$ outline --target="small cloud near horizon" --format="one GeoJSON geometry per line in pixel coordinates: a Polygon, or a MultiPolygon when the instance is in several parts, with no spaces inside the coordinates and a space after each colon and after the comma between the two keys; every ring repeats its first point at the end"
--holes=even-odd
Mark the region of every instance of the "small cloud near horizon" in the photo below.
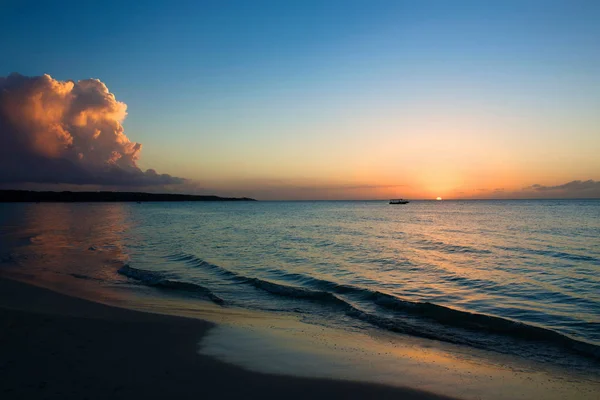
{"type": "Polygon", "coordinates": [[[563,184],[551,186],[538,184],[527,186],[519,190],[510,190],[503,188],[499,188],[484,190],[478,189],[478,194],[468,198],[491,198],[508,199],[565,198],[600,198],[600,181],[595,181],[590,179],[585,181],[578,180],[574,180],[563,184]]]}
{"type": "Polygon", "coordinates": [[[552,186],[548,186],[537,184],[524,188],[524,190],[532,190],[536,192],[552,192],[570,194],[580,194],[585,195],[600,196],[600,181],[595,181],[590,179],[585,181],[576,180],[560,185],[552,186]]]}
{"type": "Polygon", "coordinates": [[[185,179],[158,173],[153,169],[142,170],[138,166],[142,144],[130,141],[125,134],[122,123],[128,113],[126,104],[118,100],[99,79],[89,79],[77,81],[58,81],[47,75],[29,77],[14,73],[6,77],[0,77],[0,183],[16,185],[26,183],[88,185],[103,185],[121,187],[148,187],[179,184],[184,183],[185,179]]]}

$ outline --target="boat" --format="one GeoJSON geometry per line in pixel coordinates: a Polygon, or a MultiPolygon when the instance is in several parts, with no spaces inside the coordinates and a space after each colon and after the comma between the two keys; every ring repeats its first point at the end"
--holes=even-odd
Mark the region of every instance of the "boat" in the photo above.
{"type": "Polygon", "coordinates": [[[400,199],[391,199],[389,202],[389,204],[408,204],[409,202],[408,200],[400,199]]]}

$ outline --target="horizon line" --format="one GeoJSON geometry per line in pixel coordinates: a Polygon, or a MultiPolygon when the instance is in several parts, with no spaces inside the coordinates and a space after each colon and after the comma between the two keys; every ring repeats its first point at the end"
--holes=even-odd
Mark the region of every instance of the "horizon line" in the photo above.
{"type": "MultiPolygon", "coordinates": [[[[31,192],[38,193],[44,192],[49,193],[99,193],[103,192],[108,193],[134,193],[160,195],[175,195],[196,196],[209,197],[213,196],[226,198],[231,196],[225,196],[217,194],[200,194],[165,192],[124,191],[104,190],[85,190],[81,191],[65,190],[60,191],[46,190],[3,189],[0,189],[0,192],[9,191],[31,192]]],[[[440,201],[435,198],[425,198],[405,199],[411,201],[434,201],[438,202],[449,201],[491,201],[544,200],[600,200],[600,197],[566,197],[532,198],[529,197],[525,198],[442,198],[440,201]]],[[[368,199],[268,199],[260,200],[262,199],[246,196],[235,196],[233,197],[246,198],[263,202],[282,202],[286,201],[291,202],[338,201],[336,202],[347,201],[390,201],[390,198],[368,199]]]]}

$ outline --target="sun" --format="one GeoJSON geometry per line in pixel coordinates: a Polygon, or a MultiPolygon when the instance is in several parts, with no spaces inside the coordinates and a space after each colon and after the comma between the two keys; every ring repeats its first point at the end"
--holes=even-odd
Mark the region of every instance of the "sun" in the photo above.
{"type": "Polygon", "coordinates": [[[436,199],[437,201],[441,201],[442,199],[442,197],[437,197],[436,199]]]}

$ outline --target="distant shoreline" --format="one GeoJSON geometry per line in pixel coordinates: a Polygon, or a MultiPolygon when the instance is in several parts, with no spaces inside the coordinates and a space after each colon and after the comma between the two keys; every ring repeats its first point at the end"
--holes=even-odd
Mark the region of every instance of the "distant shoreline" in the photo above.
{"type": "Polygon", "coordinates": [[[64,191],[60,192],[48,191],[6,190],[0,190],[0,203],[17,202],[175,202],[190,201],[194,202],[201,201],[258,201],[254,199],[245,197],[240,198],[228,197],[222,197],[211,195],[193,195],[179,194],[157,193],[133,192],[116,192],[108,191],[86,192],[76,192],[64,191]]]}

